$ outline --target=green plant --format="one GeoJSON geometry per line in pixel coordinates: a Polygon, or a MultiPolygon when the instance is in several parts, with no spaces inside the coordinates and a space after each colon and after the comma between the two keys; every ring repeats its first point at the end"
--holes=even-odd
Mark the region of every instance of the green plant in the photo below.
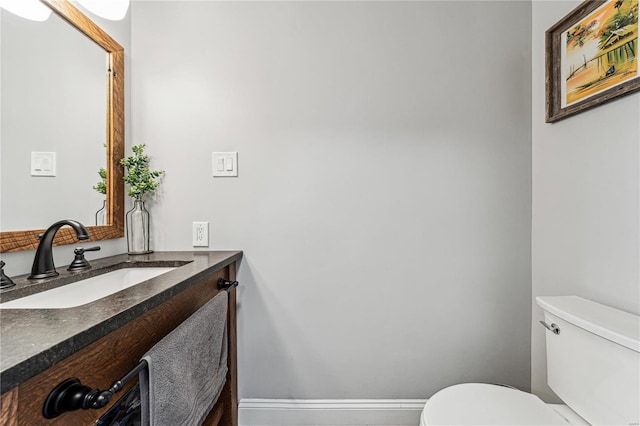
{"type": "Polygon", "coordinates": [[[153,192],[160,185],[158,178],[166,172],[164,170],[154,171],[149,170],[148,166],[149,162],[149,156],[144,154],[145,144],[132,146],[133,155],[125,158],[119,162],[126,168],[127,173],[123,178],[124,182],[130,185],[127,194],[131,197],[142,200],[145,194],[153,192]]]}
{"type": "Polygon", "coordinates": [[[94,187],[93,185],[93,189],[102,194],[106,195],[107,189],[106,183],[107,173],[105,169],[104,168],[100,168],[98,173],[101,179],[94,187]]]}

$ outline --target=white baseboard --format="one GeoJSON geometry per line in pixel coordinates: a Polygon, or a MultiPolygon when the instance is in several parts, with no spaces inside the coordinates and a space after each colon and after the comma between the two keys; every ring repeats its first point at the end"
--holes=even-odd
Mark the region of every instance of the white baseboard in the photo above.
{"type": "Polygon", "coordinates": [[[280,399],[242,399],[239,403],[239,426],[336,426],[363,426],[367,425],[390,426],[419,425],[421,412],[427,400],[302,400],[280,399]]]}

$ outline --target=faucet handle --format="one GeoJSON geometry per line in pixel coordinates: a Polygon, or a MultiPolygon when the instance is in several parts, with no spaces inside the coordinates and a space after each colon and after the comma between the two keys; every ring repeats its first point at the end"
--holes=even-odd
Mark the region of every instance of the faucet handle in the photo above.
{"type": "Polygon", "coordinates": [[[93,251],[98,251],[102,248],[99,246],[96,246],[88,248],[78,247],[75,249],[74,250],[74,254],[78,255],[82,255],[84,252],[93,251]]]}
{"type": "Polygon", "coordinates": [[[4,261],[0,260],[0,289],[3,289],[15,286],[15,284],[10,277],[6,276],[3,269],[6,264],[4,261]]]}
{"type": "Polygon", "coordinates": [[[75,258],[66,270],[71,271],[79,271],[84,270],[92,268],[90,264],[84,257],[84,253],[88,251],[97,251],[101,249],[100,245],[88,248],[78,247],[74,250],[75,258]]]}

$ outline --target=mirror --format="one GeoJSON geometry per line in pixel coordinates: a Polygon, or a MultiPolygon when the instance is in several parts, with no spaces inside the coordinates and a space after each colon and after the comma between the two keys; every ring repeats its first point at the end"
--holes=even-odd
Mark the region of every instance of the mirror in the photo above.
{"type": "Polygon", "coordinates": [[[106,167],[106,76],[107,68],[104,50],[53,13],[48,20],[41,22],[24,19],[16,15],[2,11],[0,15],[2,79],[1,106],[1,138],[2,144],[0,229],[7,231],[29,229],[46,226],[62,218],[72,218],[86,225],[105,225],[104,220],[97,224],[95,214],[102,206],[106,196],[92,189],[99,179],[98,170],[106,167]],[[55,176],[39,176],[40,171],[32,170],[31,152],[55,152],[55,176]]]}
{"type": "MultiPolygon", "coordinates": [[[[92,241],[124,237],[124,187],[120,162],[124,152],[124,49],[108,35],[67,0],[40,0],[55,12],[46,22],[27,21],[3,11],[2,29],[2,214],[0,251],[7,252],[36,249],[41,229],[62,218],[76,219],[87,225],[92,241]],[[33,169],[47,169],[48,156],[32,161],[30,152],[56,152],[56,177],[31,176],[33,169]],[[106,169],[106,197],[92,188],[100,181],[99,168],[106,169]],[[103,225],[96,226],[96,213],[104,204],[106,212],[103,225]],[[44,28],[37,25],[47,25],[51,30],[51,39],[43,40],[42,33],[44,28]],[[18,42],[16,35],[22,36],[18,48],[9,44],[18,42]],[[35,59],[44,60],[46,67],[37,65],[35,59]]],[[[55,245],[77,243],[71,230],[62,228],[55,245]]]]}

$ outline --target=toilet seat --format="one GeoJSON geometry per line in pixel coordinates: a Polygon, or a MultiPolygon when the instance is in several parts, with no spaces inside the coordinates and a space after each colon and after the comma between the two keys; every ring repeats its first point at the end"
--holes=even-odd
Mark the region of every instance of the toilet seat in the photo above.
{"type": "Polygon", "coordinates": [[[433,395],[427,402],[421,416],[421,425],[549,425],[569,425],[570,423],[536,396],[519,390],[497,385],[474,383],[467,383],[452,386],[444,389],[433,395]]]}

